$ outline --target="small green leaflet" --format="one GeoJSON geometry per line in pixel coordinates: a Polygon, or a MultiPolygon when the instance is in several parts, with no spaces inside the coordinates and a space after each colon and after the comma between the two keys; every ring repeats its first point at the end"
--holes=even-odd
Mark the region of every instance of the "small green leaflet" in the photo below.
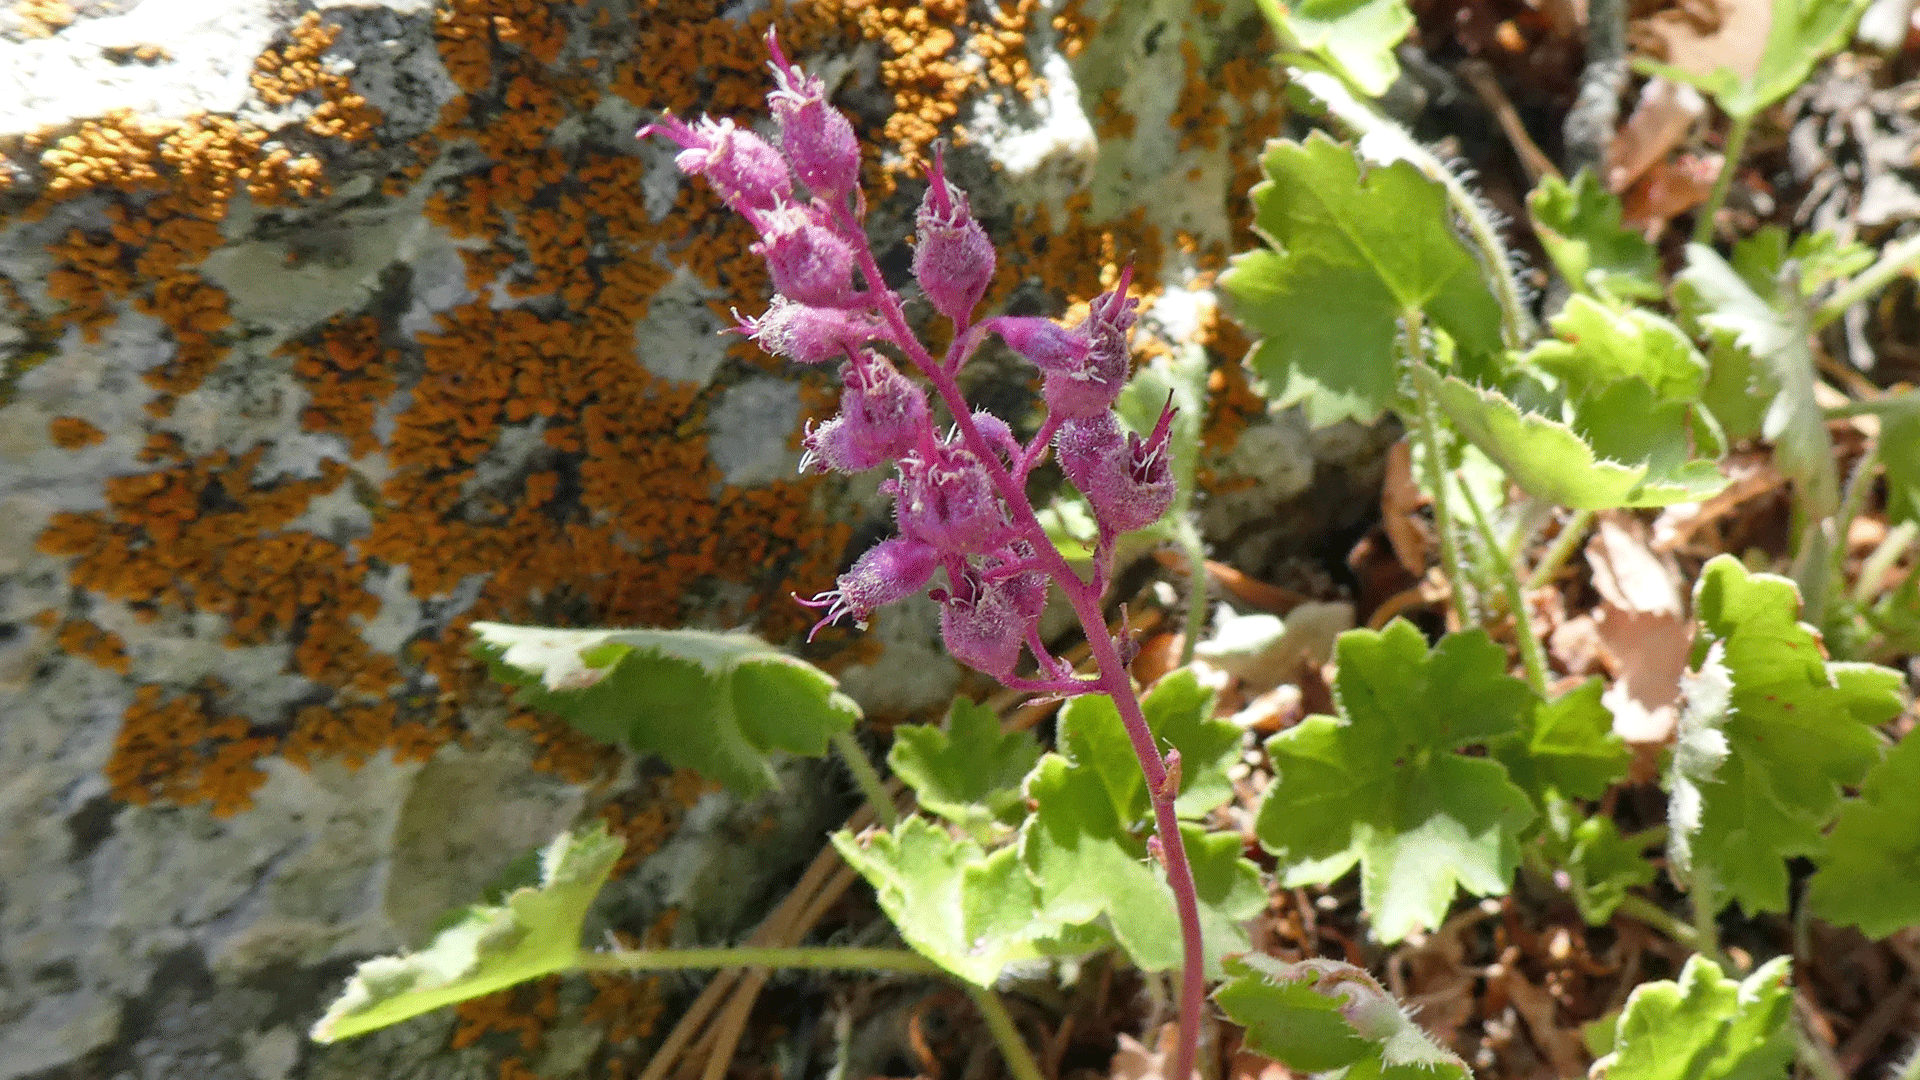
{"type": "Polygon", "coordinates": [[[1706,564],[1696,585],[1693,606],[1699,624],[1673,762],[1669,771],[1671,846],[1673,869],[1709,886],[1717,904],[1736,899],[1748,913],[1787,910],[1787,857],[1820,853],[1823,832],[1839,808],[1841,785],[1857,785],[1884,750],[1874,726],[1896,716],[1902,707],[1900,673],[1868,664],[1826,662],[1818,637],[1798,620],[1799,594],[1791,581],[1774,575],[1749,573],[1735,557],[1721,554],[1706,564]]]}
{"type": "Polygon", "coordinates": [[[1270,739],[1266,746],[1277,776],[1257,814],[1256,836],[1277,858],[1284,886],[1329,882],[1360,862],[1363,904],[1381,941],[1396,942],[1419,927],[1439,927],[1460,886],[1480,896],[1505,893],[1519,860],[1518,834],[1535,814],[1526,793],[1512,782],[1499,761],[1456,754],[1460,747],[1493,742],[1521,732],[1538,699],[1524,683],[1507,675],[1507,654],[1480,629],[1447,635],[1429,654],[1423,636],[1409,622],[1397,619],[1380,632],[1352,630],[1338,638],[1336,690],[1342,717],[1314,716],[1270,739]]]}
{"type": "MultiPolygon", "coordinates": [[[[1166,971],[1181,964],[1181,937],[1172,894],[1160,865],[1147,857],[1147,847],[1115,816],[1115,798],[1097,770],[1048,753],[1027,780],[1026,790],[1036,807],[1023,829],[1020,854],[1039,892],[1045,921],[1072,926],[1103,920],[1120,945],[1143,971],[1166,971]]],[[[1238,833],[1205,833],[1200,827],[1182,825],[1182,835],[1196,883],[1209,977],[1219,978],[1221,956],[1250,946],[1242,922],[1260,911],[1267,901],[1256,866],[1241,856],[1242,843],[1238,833]]]]}
{"type": "Polygon", "coordinates": [[[1400,73],[1395,49],[1415,24],[1403,0],[1295,0],[1290,4],[1272,0],[1258,0],[1258,4],[1284,43],[1290,41],[1336,71],[1361,92],[1373,98],[1385,94],[1400,73]]]}
{"type": "Polygon", "coordinates": [[[1808,901],[1813,911],[1831,923],[1858,926],[1867,937],[1881,938],[1920,921],[1920,816],[1915,813],[1913,799],[1920,790],[1920,738],[1910,732],[1865,778],[1859,798],[1848,801],[1841,811],[1809,888],[1808,901]]]}
{"type": "Polygon", "coordinates": [[[1607,459],[1572,426],[1542,414],[1525,411],[1496,390],[1474,386],[1454,376],[1441,377],[1423,368],[1413,373],[1467,439],[1505,469],[1516,485],[1541,500],[1583,510],[1662,506],[1703,499],[1724,488],[1726,481],[1712,461],[1686,459],[1685,405],[1649,413],[1654,406],[1644,384],[1634,380],[1617,385],[1594,399],[1581,424],[1627,461],[1607,459]]]}
{"type": "Polygon", "coordinates": [[[916,816],[904,819],[890,832],[876,832],[857,837],[843,830],[831,838],[843,858],[870,882],[883,909],[912,948],[957,976],[979,986],[992,986],[1008,964],[1044,956],[1042,941],[1059,933],[1060,925],[1040,923],[1038,892],[1018,860],[1015,848],[1007,847],[988,853],[970,838],[957,838],[930,820],[916,816]]]}
{"type": "Polygon", "coordinates": [[[1845,44],[1856,22],[1872,0],[1773,0],[1769,33],[1753,75],[1744,77],[1723,66],[1706,75],[1643,59],[1635,62],[1638,69],[1689,84],[1712,96],[1723,111],[1733,118],[1752,118],[1802,85],[1819,61],[1845,44]]]}
{"type": "Polygon", "coordinates": [[[1556,177],[1547,177],[1528,197],[1529,210],[1543,247],[1570,286],[1582,292],[1623,299],[1655,300],[1661,297],[1657,251],[1640,234],[1621,227],[1621,201],[1603,187],[1592,172],[1581,171],[1570,184],[1556,177]]]}
{"type": "Polygon", "coordinates": [[[1586,398],[1622,380],[1638,379],[1651,388],[1656,401],[1697,401],[1707,378],[1707,363],[1679,327],[1657,315],[1638,308],[1616,309],[1584,296],[1575,295],[1549,323],[1556,339],[1543,341],[1528,352],[1522,361],[1554,374],[1573,398],[1586,398]]]}
{"type": "MultiPolygon", "coordinates": [[[[1234,792],[1225,772],[1238,756],[1243,732],[1229,720],[1213,718],[1214,691],[1200,682],[1194,668],[1181,668],[1161,678],[1142,695],[1141,706],[1150,728],[1163,747],[1170,746],[1181,753],[1182,781],[1175,809],[1183,819],[1200,817],[1231,798],[1234,792]]],[[[1061,748],[1076,765],[1091,767],[1102,779],[1119,819],[1131,828],[1150,820],[1152,813],[1150,795],[1121,718],[1108,695],[1087,694],[1071,699],[1061,709],[1057,723],[1061,748]]]]}
{"type": "Polygon", "coordinates": [[[1605,683],[1595,677],[1550,702],[1541,702],[1533,709],[1523,732],[1490,743],[1489,750],[1504,765],[1513,781],[1543,806],[1551,790],[1572,798],[1598,799],[1616,782],[1624,779],[1631,753],[1612,729],[1613,717],[1601,700],[1605,683]]]}
{"type": "Polygon", "coordinates": [[[1020,784],[1039,759],[1041,751],[1030,731],[1002,731],[1000,720],[991,709],[957,698],[949,713],[945,730],[927,725],[907,725],[895,729],[895,741],[887,759],[892,770],[914,789],[922,807],[980,836],[995,824],[1016,825],[1026,812],[1020,784]]]}
{"type": "Polygon", "coordinates": [[[750,635],[688,630],[568,630],[479,622],[472,627],[496,677],[517,687],[519,703],[556,714],[588,735],[660,757],[749,795],[773,789],[776,777],[765,755],[774,750],[812,756],[825,754],[830,734],[850,730],[860,717],[859,709],[830,676],[750,635]]]}
{"type": "Polygon", "coordinates": [[[1731,337],[1737,347],[1753,356],[1758,393],[1771,400],[1761,424],[1761,435],[1775,444],[1775,462],[1796,485],[1796,499],[1811,518],[1829,517],[1839,506],[1839,482],[1823,415],[1813,392],[1818,379],[1809,342],[1811,330],[1806,307],[1792,281],[1779,282],[1774,303],[1764,300],[1711,247],[1688,245],[1688,264],[1677,279],[1693,295],[1682,300],[1706,330],[1731,337]]]}
{"type": "Polygon", "coordinates": [[[1920,520],[1920,408],[1882,416],[1879,443],[1879,457],[1885,464],[1885,480],[1887,488],[1887,515],[1889,524],[1920,520]]]}
{"type": "Polygon", "coordinates": [[[1644,853],[1651,843],[1644,833],[1622,838],[1613,820],[1601,814],[1579,819],[1579,807],[1557,795],[1550,795],[1547,804],[1548,825],[1540,840],[1549,862],[1563,870],[1577,908],[1588,925],[1605,925],[1631,889],[1651,884],[1657,872],[1644,853]]]}
{"type": "Polygon", "coordinates": [[[1792,236],[1781,225],[1769,224],[1736,241],[1730,256],[1730,264],[1754,292],[1763,294],[1770,293],[1789,259],[1795,263],[1802,297],[1810,300],[1825,288],[1870,266],[1877,257],[1874,249],[1854,241],[1842,242],[1833,232],[1824,230],[1792,236]]]}
{"type": "Polygon", "coordinates": [[[439,1008],[575,966],[582,951],[580,943],[585,916],[625,846],[602,826],[558,837],[541,855],[541,884],[513,891],[500,906],[475,906],[456,924],[442,931],[425,950],[403,956],[378,958],[361,963],[343,992],[311,1030],[313,1040],[327,1043],[369,1032],[439,1008]]]}
{"type": "Polygon", "coordinates": [[[1389,992],[1360,967],[1316,958],[1290,964],[1262,954],[1249,954],[1226,961],[1229,978],[1213,995],[1216,1001],[1232,1020],[1245,1028],[1248,1047],[1301,1073],[1338,1073],[1349,1080],[1471,1080],[1471,1071],[1461,1059],[1432,1039],[1389,992]]]}
{"type": "Polygon", "coordinates": [[[1422,310],[1468,354],[1489,354],[1501,348],[1501,312],[1483,280],[1479,264],[1449,229],[1446,193],[1407,162],[1364,168],[1354,152],[1316,132],[1303,143],[1273,141],[1262,159],[1267,179],[1253,188],[1256,228],[1273,247],[1240,254],[1220,283],[1234,299],[1235,314],[1261,339],[1245,361],[1277,407],[1300,403],[1316,428],[1349,417],[1369,423],[1394,402],[1399,370],[1396,354],[1396,325],[1408,312],[1422,310]]]}
{"type": "Polygon", "coordinates": [[[1678,981],[1648,982],[1635,988],[1614,1025],[1611,1051],[1595,1063],[1591,1075],[1598,1080],[1757,1080],[1784,1076],[1793,1055],[1788,957],[1779,957],[1765,964],[1739,983],[1726,977],[1717,965],[1698,953],[1688,959],[1678,981]]]}

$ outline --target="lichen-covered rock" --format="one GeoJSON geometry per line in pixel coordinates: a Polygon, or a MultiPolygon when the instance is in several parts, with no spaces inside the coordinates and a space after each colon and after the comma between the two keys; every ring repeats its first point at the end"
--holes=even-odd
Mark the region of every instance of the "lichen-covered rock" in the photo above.
{"type": "MultiPolygon", "coordinates": [[[[780,366],[726,328],[768,295],[747,227],[630,132],[660,110],[758,118],[768,22],[859,118],[882,265],[902,265],[923,163],[936,136],[959,138],[948,160],[1001,246],[989,305],[1047,312],[1110,287],[1122,262],[1193,315],[1179,334],[1211,335],[1224,360],[1211,445],[1223,453],[1255,414],[1205,290],[1245,222],[1253,153],[1281,117],[1250,3],[1006,3],[989,19],[959,0],[793,0],[778,4],[505,0],[31,2],[0,14],[0,749],[0,1079],[115,1069],[155,1077],[574,1075],[640,1060],[663,1031],[658,983],[600,978],[541,984],[320,1053],[301,1034],[356,957],[410,944],[514,860],[580,815],[600,815],[628,838],[635,865],[608,903],[617,929],[716,940],[752,923],[846,804],[829,771],[794,764],[785,799],[747,807],[507,705],[468,652],[470,621],[744,626],[788,642],[808,619],[789,599],[827,586],[874,507],[871,487],[795,472],[800,420],[831,407],[829,374],[780,366]]],[[[850,689],[890,717],[941,706],[958,681],[932,621],[904,611],[840,658],[850,689]]],[[[1303,440],[1287,426],[1246,442],[1265,506],[1296,491],[1303,440]]],[[[995,403],[1022,401],[1028,386],[1005,377],[977,388],[995,403]]]]}

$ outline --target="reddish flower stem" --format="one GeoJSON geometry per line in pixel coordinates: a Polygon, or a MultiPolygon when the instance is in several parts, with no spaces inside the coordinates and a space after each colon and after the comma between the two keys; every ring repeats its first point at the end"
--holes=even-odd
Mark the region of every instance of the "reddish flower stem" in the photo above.
{"type": "MultiPolygon", "coordinates": [[[[860,220],[843,205],[833,207],[837,227],[853,247],[857,263],[887,327],[887,340],[902,350],[943,400],[966,447],[985,465],[992,482],[1010,512],[1016,532],[1032,547],[1037,561],[1069,601],[1079,619],[1100,673],[1095,680],[1081,680],[1075,689],[1107,693],[1116,706],[1145,779],[1154,810],[1161,855],[1181,927],[1183,954],[1178,1039],[1169,1078],[1185,1080],[1193,1076],[1205,987],[1203,945],[1196,888],[1178,822],[1164,760],[1146,720],[1128,670],[1107,628],[1100,600],[1107,574],[1102,562],[1112,558],[1112,544],[1104,544],[1097,555],[1093,582],[1080,577],[1053,545],[1028,500],[1022,482],[1008,471],[978,428],[953,372],[933,357],[908,327],[897,295],[887,289],[860,220]]],[[[955,326],[955,342],[966,338],[969,327],[955,326]]],[[[1041,448],[1029,446],[1025,459],[1037,461],[1041,448]]]]}

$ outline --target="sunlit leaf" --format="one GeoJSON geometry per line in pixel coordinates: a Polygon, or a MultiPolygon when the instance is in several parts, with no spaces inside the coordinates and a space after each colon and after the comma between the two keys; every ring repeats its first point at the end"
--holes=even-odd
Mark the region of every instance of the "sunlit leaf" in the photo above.
{"type": "Polygon", "coordinates": [[[1246,1047],[1304,1073],[1327,1073],[1344,1069],[1343,1077],[1373,1080],[1470,1080],[1472,1074],[1465,1063],[1426,1033],[1400,1003],[1363,969],[1337,961],[1313,959],[1290,963],[1257,953],[1228,960],[1229,980],[1215,992],[1214,999],[1232,1020],[1245,1028],[1246,1047]]]}
{"type": "Polygon", "coordinates": [[[1793,1055],[1788,957],[1775,958],[1739,982],[1727,978],[1713,961],[1697,954],[1689,958],[1677,981],[1646,982],[1634,988],[1614,1026],[1611,1052],[1595,1064],[1592,1075],[1607,1080],[1753,1080],[1784,1076],[1793,1055]]]}

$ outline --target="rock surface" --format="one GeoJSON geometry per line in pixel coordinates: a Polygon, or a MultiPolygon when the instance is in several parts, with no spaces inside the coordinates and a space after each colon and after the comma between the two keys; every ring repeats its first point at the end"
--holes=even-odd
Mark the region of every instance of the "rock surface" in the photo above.
{"type": "MultiPolygon", "coordinates": [[[[787,371],[720,330],[766,295],[742,226],[630,131],[658,109],[756,115],[766,4],[406,0],[291,5],[260,0],[34,0],[0,18],[0,821],[0,1079],[88,1075],[218,1078],[576,1075],[644,1061],[670,988],[637,994],[619,1023],[579,979],[322,1050],[304,1032],[356,959],[409,944],[557,830],[596,814],[621,829],[642,861],[615,898],[617,926],[715,942],[752,926],[849,805],[833,770],[796,762],[784,798],[748,805],[607,750],[504,702],[466,651],[468,621],[741,626],[786,642],[806,619],[786,598],[829,582],[874,511],[873,489],[794,474],[799,423],[832,400],[824,374],[787,371]]],[[[1021,311],[1053,311],[1099,292],[1129,258],[1231,365],[1234,339],[1204,289],[1243,222],[1251,153],[1281,119],[1242,1],[1204,15],[1183,4],[1009,4],[1004,22],[965,22],[966,4],[784,4],[777,18],[789,50],[831,76],[864,128],[882,264],[902,264],[923,154],[937,133],[965,129],[953,165],[1004,246],[997,301],[1021,311]]],[[[1222,536],[1302,496],[1321,448],[1288,420],[1264,421],[1227,371],[1215,450],[1252,481],[1206,519],[1222,536]]],[[[905,611],[840,663],[869,710],[898,717],[938,708],[957,685],[929,618],[905,611]]],[[[982,396],[1025,401],[1018,379],[982,396]]]]}

